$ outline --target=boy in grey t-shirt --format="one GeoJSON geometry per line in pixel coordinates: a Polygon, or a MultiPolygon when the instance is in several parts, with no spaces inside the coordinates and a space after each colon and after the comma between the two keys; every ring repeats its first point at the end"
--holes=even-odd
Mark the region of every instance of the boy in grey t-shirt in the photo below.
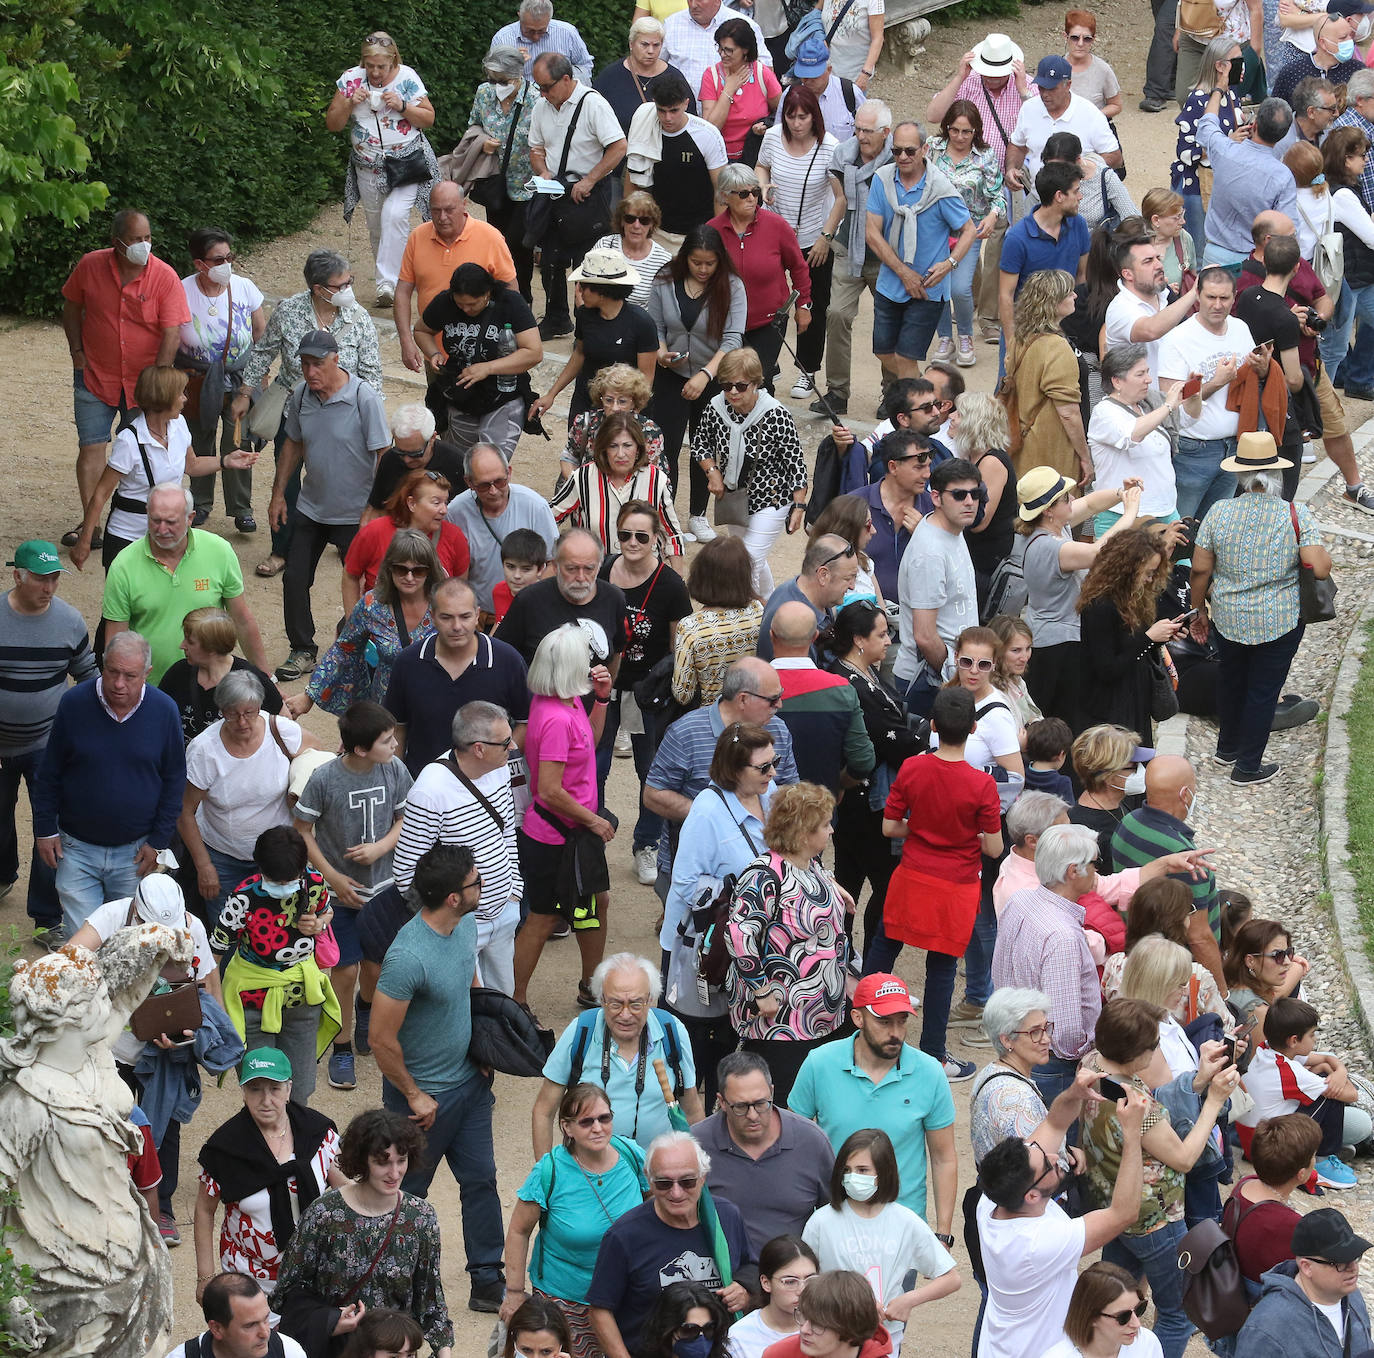
{"type": "Polygon", "coordinates": [[[325,876],[335,908],[333,930],[340,957],[330,976],[341,1005],[341,1026],[329,1061],[328,1078],[333,1088],[354,1089],[353,996],[362,961],[362,974],[357,1009],[357,1045],[366,1052],[368,1021],[379,968],[363,961],[357,922],[361,905],[393,882],[393,852],[401,831],[404,808],[413,780],[406,766],[396,755],[395,717],[378,703],[363,701],[353,703],[338,720],[344,754],[314,770],[294,808],[295,826],[305,838],[312,863],[325,876]]]}

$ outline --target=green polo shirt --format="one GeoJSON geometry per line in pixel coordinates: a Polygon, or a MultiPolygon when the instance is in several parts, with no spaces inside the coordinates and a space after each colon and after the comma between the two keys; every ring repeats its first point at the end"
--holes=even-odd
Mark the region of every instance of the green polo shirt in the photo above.
{"type": "Polygon", "coordinates": [[[788,1109],[819,1124],[836,1152],[851,1133],[868,1127],[884,1130],[894,1144],[900,1179],[899,1201],[924,1218],[926,1207],[926,1132],[951,1126],[955,1119],[955,1108],[949,1084],[941,1064],[915,1047],[904,1045],[898,1060],[877,1085],[853,1057],[858,1035],[851,1039],[827,1043],[806,1056],[788,1098],[788,1109]]]}
{"type": "Polygon", "coordinates": [[[153,664],[149,682],[156,685],[170,665],[180,658],[183,619],[191,611],[202,606],[220,606],[244,593],[243,579],[235,553],[226,539],[194,528],[189,532],[186,551],[175,569],[170,571],[153,557],[146,534],[119,552],[107,574],[102,606],[103,616],[143,635],[152,646],[153,664]]]}

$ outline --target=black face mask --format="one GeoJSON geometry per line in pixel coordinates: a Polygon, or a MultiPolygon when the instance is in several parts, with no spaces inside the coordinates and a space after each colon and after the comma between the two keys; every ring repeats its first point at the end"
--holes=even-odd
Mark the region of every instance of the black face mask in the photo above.
{"type": "Polygon", "coordinates": [[[1244,81],[1244,61],[1242,57],[1231,58],[1228,80],[1229,88],[1238,88],[1244,81]]]}

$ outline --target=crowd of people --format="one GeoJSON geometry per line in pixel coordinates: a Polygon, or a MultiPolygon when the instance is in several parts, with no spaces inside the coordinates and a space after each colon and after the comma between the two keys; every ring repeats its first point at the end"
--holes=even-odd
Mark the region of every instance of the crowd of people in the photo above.
{"type": "Polygon", "coordinates": [[[19,881],[18,784],[33,805],[27,912],[48,947],[95,947],[138,919],[188,929],[195,961],[157,989],[192,995],[184,1029],[121,1039],[115,1055],[148,1126],[133,1175],[173,1247],[182,1131],[199,1108],[199,1070],[238,1073],[244,1108],[201,1140],[193,1225],[203,1358],[451,1353],[455,1338],[439,1258],[461,1236],[471,1309],[500,1316],[505,1358],[896,1358],[915,1310],[977,1286],[974,1356],[1182,1354],[1197,1321],[1177,1259],[1185,1232],[1212,1222],[1229,1238],[1254,1309],[1220,1336],[1240,1358],[1368,1351],[1357,1265],[1370,1245],[1331,1207],[1296,1213],[1288,1198],[1350,1189],[1374,1131],[1362,1076],[1319,1047],[1299,938],[1219,882],[1193,826],[1197,770],[1154,749],[1154,725],[1181,709],[1216,718],[1215,759],[1239,794],[1279,773],[1267,740],[1319,710],[1283,690],[1311,613],[1299,583],[1332,575],[1313,511],[1293,500],[1307,443],[1322,441],[1352,506],[1370,511],[1341,397],[1374,399],[1374,86],[1362,0],[1224,9],[1156,2],[1143,112],[1179,105],[1171,181],[1132,196],[1115,123],[1125,100],[1088,10],[1067,11],[1063,47],[1033,65],[1008,35],[988,33],[916,118],[876,97],[883,5],[655,0],[635,10],[624,52],[602,67],[549,0],[522,0],[516,20],[492,37],[461,145],[436,155],[430,86],[380,30],[340,76],[325,121],[350,138],[344,216],[362,203],[374,259],[375,307],[362,306],[349,260],[321,248],[271,315],[219,228],[193,232],[185,280],[154,255],[148,216],[127,206],[64,287],[75,392],[81,522],[61,539],[78,570],[98,548],[106,579],[96,629],[59,595],[59,546],[23,542],[0,620],[0,762],[6,789],[0,891],[19,881]],[[527,1175],[504,1222],[496,1175],[492,1074],[475,1041],[478,992],[497,992],[542,1044],[527,1175]],[[236,534],[254,534],[252,471],[273,443],[264,579],[281,575],[286,658],[272,666],[228,538],[208,530],[218,473],[236,534]],[[610,946],[632,905],[612,889],[615,846],[660,906],[656,957],[610,946]],[[882,392],[876,428],[851,430],[853,329],[866,292],[882,392]],[[557,1036],[541,1026],[551,941],[573,937],[578,1017],[557,1036]],[[376,311],[389,310],[424,399],[385,404],[376,311]],[[556,482],[530,485],[518,447],[568,398],[556,482]],[[380,1105],[336,1128],[316,1086],[352,1091],[369,1056],[382,1076],[380,1105]],[[339,552],[341,624],[321,647],[316,577],[331,545],[339,552]],[[960,1185],[953,1085],[969,1082],[975,1183],[960,1185]],[[425,1197],[442,1158],[461,1187],[461,1222],[441,1222],[425,1197]],[[802,534],[800,570],[778,580],[779,539],[802,534]],[[921,996],[896,973],[904,946],[923,954],[921,996]],[[566,362],[537,393],[547,345],[569,336],[566,362]],[[633,829],[606,805],[634,771],[633,829]],[[998,372],[994,395],[965,389],[979,361],[998,372]]]}

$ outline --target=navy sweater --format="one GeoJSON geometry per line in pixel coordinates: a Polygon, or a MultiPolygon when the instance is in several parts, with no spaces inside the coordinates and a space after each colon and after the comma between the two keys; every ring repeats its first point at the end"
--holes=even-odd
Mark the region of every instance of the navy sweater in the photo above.
{"type": "Polygon", "coordinates": [[[157,850],[169,845],[181,807],[185,780],[185,758],[179,713],[174,700],[147,684],[139,707],[131,718],[119,724],[108,715],[96,694],[96,677],[71,688],[60,701],[32,796],[34,834],[41,839],[61,832],[87,843],[110,847],[145,839],[157,850]]]}

